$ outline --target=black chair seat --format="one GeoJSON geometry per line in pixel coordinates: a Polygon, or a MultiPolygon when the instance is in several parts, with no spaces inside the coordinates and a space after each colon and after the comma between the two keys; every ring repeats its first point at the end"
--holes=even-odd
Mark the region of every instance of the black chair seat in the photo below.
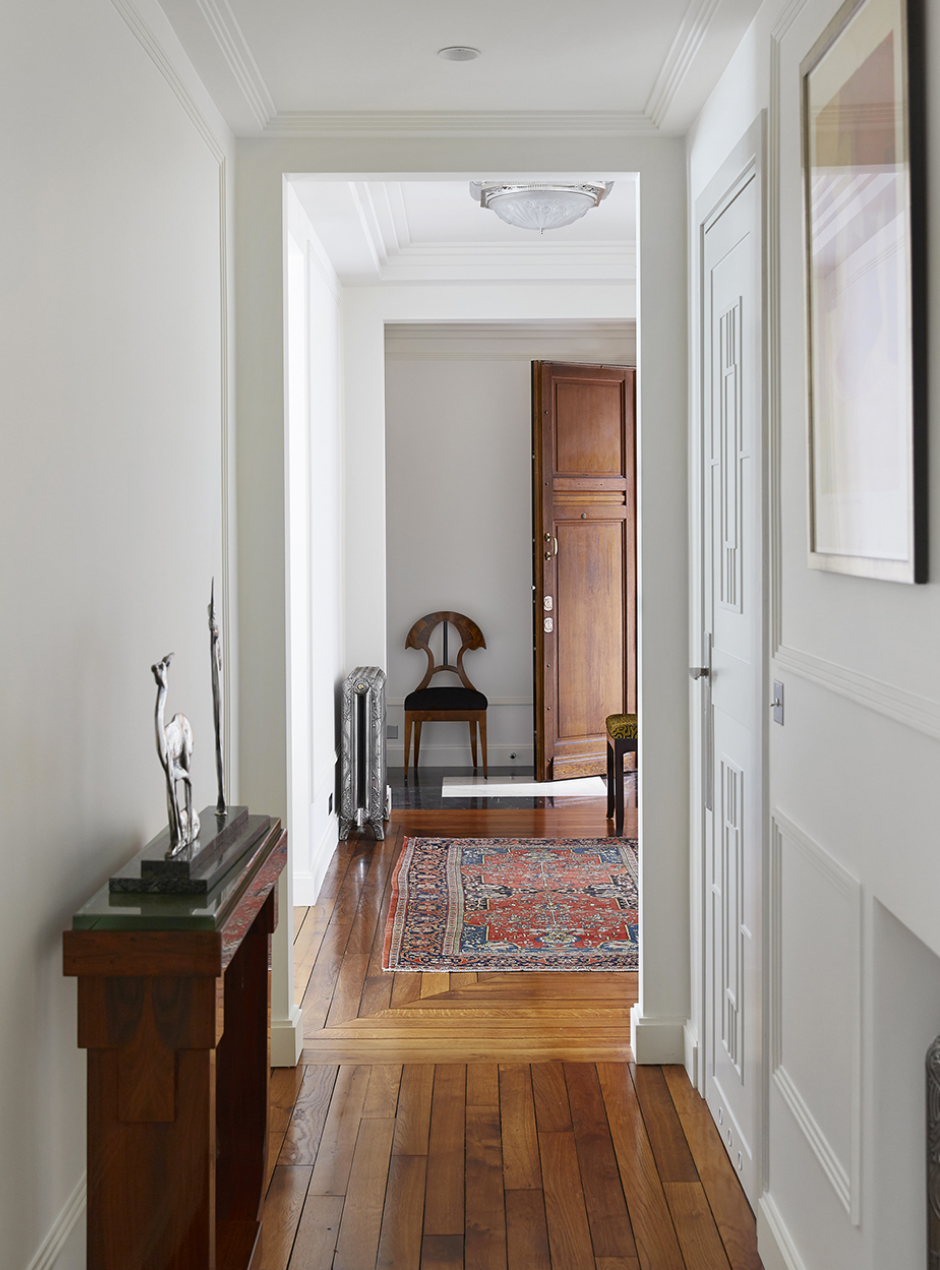
{"type": "Polygon", "coordinates": [[[405,711],[415,711],[426,710],[469,711],[486,710],[488,704],[486,696],[478,691],[456,686],[432,687],[411,692],[405,699],[404,706],[405,711]]]}

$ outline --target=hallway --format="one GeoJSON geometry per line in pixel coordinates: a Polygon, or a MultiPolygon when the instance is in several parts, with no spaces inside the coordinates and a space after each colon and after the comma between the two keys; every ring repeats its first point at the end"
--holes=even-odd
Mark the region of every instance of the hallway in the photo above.
{"type": "MultiPolygon", "coordinates": [[[[580,801],[565,807],[497,810],[406,809],[395,812],[384,844],[358,838],[339,844],[317,906],[295,910],[295,992],[304,1014],[305,1046],[297,1069],[275,1069],[271,1087],[270,1183],[265,1207],[261,1270],[464,1270],[759,1270],[754,1221],[709,1115],[681,1067],[633,1067],[627,1037],[638,977],[633,973],[389,974],[380,969],[392,869],[406,834],[465,836],[607,836],[604,802],[580,801]]],[[[635,832],[636,810],[628,808],[626,832],[635,832]]]]}

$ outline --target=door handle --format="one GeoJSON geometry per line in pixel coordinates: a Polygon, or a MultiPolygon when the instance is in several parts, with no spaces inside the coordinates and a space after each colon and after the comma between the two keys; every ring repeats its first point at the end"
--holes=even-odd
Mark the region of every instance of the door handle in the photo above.
{"type": "Polygon", "coordinates": [[[710,675],[710,667],[690,667],[689,672],[690,676],[694,681],[702,678],[708,678],[710,675]]]}

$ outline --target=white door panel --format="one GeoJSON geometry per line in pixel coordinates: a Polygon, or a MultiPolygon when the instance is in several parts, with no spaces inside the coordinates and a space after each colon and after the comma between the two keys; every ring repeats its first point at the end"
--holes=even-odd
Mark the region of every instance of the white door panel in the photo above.
{"type": "Polygon", "coordinates": [[[705,635],[712,640],[711,673],[702,690],[710,695],[710,708],[704,715],[709,751],[710,809],[705,812],[705,1089],[707,1101],[750,1202],[756,1204],[760,1077],[761,1003],[760,969],[762,676],[760,450],[760,235],[757,181],[753,177],[707,228],[704,238],[704,337],[705,402],[703,435],[705,635]]]}

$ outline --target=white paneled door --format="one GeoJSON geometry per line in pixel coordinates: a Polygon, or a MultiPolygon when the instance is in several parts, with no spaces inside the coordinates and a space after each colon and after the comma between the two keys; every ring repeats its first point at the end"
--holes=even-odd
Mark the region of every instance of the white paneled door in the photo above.
{"type": "Polygon", "coordinates": [[[760,201],[757,176],[752,172],[703,228],[703,370],[704,646],[709,669],[703,681],[705,959],[704,1079],[706,1100],[752,1207],[758,1196],[757,1146],[761,1076],[761,986],[760,965],[762,802],[761,793],[762,641],[760,201]]]}

